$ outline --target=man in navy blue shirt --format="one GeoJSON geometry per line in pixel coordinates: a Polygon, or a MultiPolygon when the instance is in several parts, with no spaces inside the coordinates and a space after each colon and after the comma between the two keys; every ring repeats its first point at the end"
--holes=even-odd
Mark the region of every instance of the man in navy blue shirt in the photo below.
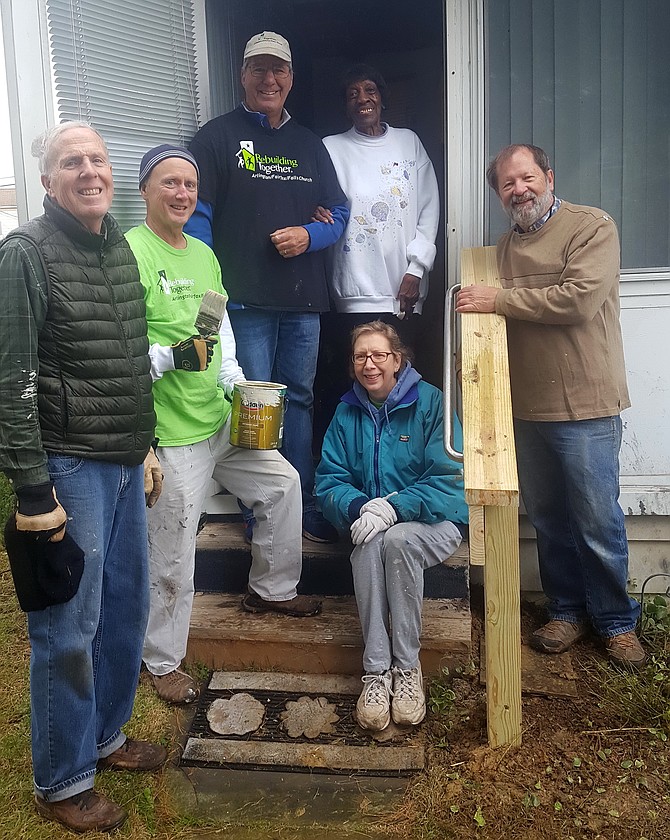
{"type": "Polygon", "coordinates": [[[245,48],[241,77],[245,100],[233,111],[209,121],[195,136],[189,148],[198,162],[201,175],[197,208],[185,230],[213,247],[221,265],[223,282],[230,296],[229,312],[237,344],[238,359],[249,379],[284,383],[287,387],[288,405],[285,420],[282,453],[299,471],[303,495],[303,536],[319,542],[336,541],[337,534],[316,509],[313,495],[312,420],[313,386],[319,345],[320,313],[329,309],[324,251],[342,235],[349,213],[330,158],[319,137],[292,119],[283,106],[293,84],[292,56],[288,42],[275,32],[263,32],[250,39],[245,48]],[[331,223],[310,221],[318,205],[331,209],[331,223]]]}

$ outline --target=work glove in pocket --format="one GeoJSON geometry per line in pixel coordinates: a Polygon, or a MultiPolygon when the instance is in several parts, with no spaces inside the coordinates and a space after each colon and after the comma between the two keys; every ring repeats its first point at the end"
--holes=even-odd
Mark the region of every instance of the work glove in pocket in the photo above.
{"type": "Polygon", "coordinates": [[[14,514],[7,521],[4,532],[5,544],[15,588],[20,607],[26,613],[69,601],[77,592],[84,569],[84,553],[67,531],[59,542],[49,541],[48,534],[17,530],[14,514]]]}

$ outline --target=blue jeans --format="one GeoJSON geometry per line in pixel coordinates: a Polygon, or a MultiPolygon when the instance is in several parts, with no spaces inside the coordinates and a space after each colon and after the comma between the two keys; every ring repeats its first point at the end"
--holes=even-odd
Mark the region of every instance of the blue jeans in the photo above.
{"type": "Polygon", "coordinates": [[[67,530],[85,553],[85,566],[79,589],[70,602],[27,614],[31,650],[31,716],[33,771],[36,794],[49,801],[60,801],[92,787],[97,761],[115,751],[126,740],[121,728],[131,716],[141,662],[142,645],[148,614],[148,574],[146,517],[142,466],[124,467],[116,464],[50,454],[48,466],[58,497],[68,516],[67,530]]]}
{"type": "Polygon", "coordinates": [[[300,476],[303,499],[303,512],[314,509],[315,503],[313,495],[314,477],[314,465],[312,451],[312,427],[313,389],[318,353],[320,329],[320,317],[318,313],[309,313],[266,310],[248,307],[243,309],[231,309],[229,313],[237,345],[237,358],[248,380],[280,382],[287,385],[287,406],[285,414],[282,454],[296,469],[300,476]]]}
{"type": "Polygon", "coordinates": [[[538,558],[543,589],[548,598],[550,618],[573,622],[589,619],[597,633],[604,639],[634,630],[639,612],[639,604],[627,595],[628,549],[623,512],[619,504],[619,456],[622,428],[620,416],[577,421],[535,422],[515,419],[515,429],[520,486],[529,517],[537,532],[538,558]]]}

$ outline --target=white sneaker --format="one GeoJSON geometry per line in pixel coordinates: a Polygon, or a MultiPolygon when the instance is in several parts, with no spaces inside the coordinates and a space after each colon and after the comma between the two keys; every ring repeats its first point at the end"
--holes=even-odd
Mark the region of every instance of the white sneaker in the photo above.
{"type": "Polygon", "coordinates": [[[362,678],[364,688],[356,704],[356,718],[358,723],[362,728],[374,731],[382,731],[390,724],[390,700],[392,681],[391,671],[387,671],[381,674],[365,674],[362,678]]]}
{"type": "Polygon", "coordinates": [[[420,663],[416,668],[405,670],[396,667],[392,668],[393,682],[393,696],[391,712],[394,722],[399,725],[417,725],[424,719],[426,712],[426,706],[421,667],[420,663]]]}

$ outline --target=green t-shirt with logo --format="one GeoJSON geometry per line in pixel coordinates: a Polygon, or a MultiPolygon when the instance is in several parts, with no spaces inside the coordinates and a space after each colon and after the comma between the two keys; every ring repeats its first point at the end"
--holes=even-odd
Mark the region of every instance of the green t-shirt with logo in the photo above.
{"type": "MultiPolygon", "coordinates": [[[[202,297],[208,289],[223,293],[219,264],[212,250],[201,242],[185,234],[187,246],[183,249],[175,249],[154,233],[145,223],[128,231],[126,237],[137,260],[145,294],[149,343],[169,346],[196,334],[194,325],[202,297]]],[[[161,446],[182,446],[205,440],[218,431],[230,414],[230,404],[216,382],[221,363],[221,347],[217,342],[211,363],[204,372],[169,370],[153,383],[153,394],[157,418],[156,435],[161,446]]]]}

